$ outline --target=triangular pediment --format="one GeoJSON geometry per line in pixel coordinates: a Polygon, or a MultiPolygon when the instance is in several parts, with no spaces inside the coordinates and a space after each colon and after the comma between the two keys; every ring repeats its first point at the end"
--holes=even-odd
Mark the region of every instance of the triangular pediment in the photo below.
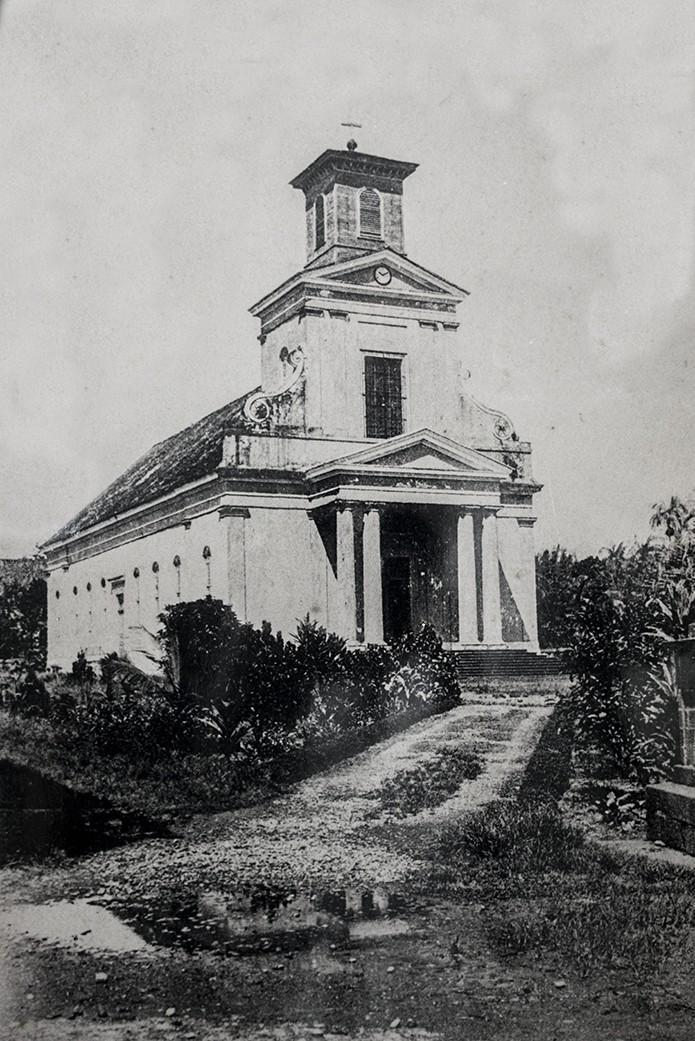
{"type": "Polygon", "coordinates": [[[510,476],[510,469],[481,453],[433,431],[424,429],[374,444],[353,454],[318,465],[309,472],[308,477],[318,477],[333,470],[376,471],[406,472],[413,471],[444,476],[468,474],[503,480],[510,476]]]}
{"type": "Polygon", "coordinates": [[[326,283],[335,288],[339,286],[350,287],[359,286],[417,294],[434,294],[458,301],[467,295],[467,291],[417,264],[407,258],[387,248],[349,261],[311,269],[308,273],[313,283],[326,283]]]}

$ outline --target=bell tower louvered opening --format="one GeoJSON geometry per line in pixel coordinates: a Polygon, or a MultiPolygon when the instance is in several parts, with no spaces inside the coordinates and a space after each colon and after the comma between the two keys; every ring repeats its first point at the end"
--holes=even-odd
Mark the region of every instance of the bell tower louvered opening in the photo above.
{"type": "Polygon", "coordinates": [[[291,182],[292,186],[303,191],[306,201],[307,267],[318,267],[355,258],[385,247],[404,255],[402,195],[404,181],[418,166],[414,164],[358,152],[354,149],[346,151],[327,150],[291,182]]]}
{"type": "Polygon", "coordinates": [[[359,198],[359,236],[370,238],[381,238],[382,232],[381,200],[377,191],[372,188],[366,188],[361,191],[359,198]]]}
{"type": "Polygon", "coordinates": [[[325,209],[324,196],[321,194],[317,196],[315,204],[315,247],[318,251],[325,243],[325,209]]]}

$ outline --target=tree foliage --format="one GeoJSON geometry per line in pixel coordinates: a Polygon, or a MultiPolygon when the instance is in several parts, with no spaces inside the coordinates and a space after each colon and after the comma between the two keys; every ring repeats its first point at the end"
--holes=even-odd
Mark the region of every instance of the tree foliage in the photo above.
{"type": "Polygon", "coordinates": [[[0,585],[0,659],[21,658],[34,667],[45,665],[46,647],[46,604],[47,596],[45,579],[39,577],[35,577],[26,583],[16,578],[0,585]]]}
{"type": "Polygon", "coordinates": [[[568,700],[569,716],[572,720],[576,749],[593,756],[603,770],[623,776],[637,776],[642,782],[667,774],[675,752],[676,723],[675,702],[671,691],[660,683],[666,655],[662,613],[658,594],[663,585],[663,557],[660,548],[649,542],[631,549],[619,544],[602,556],[586,559],[578,585],[572,616],[573,632],[567,659],[574,682],[568,700]]]}
{"type": "Polygon", "coordinates": [[[572,637],[572,616],[577,589],[578,577],[578,562],[576,556],[560,546],[556,546],[552,549],[546,550],[536,556],[537,610],[539,643],[542,648],[564,648],[570,645],[572,637]]]}
{"type": "Polygon", "coordinates": [[[669,662],[668,642],[687,636],[695,622],[695,512],[675,496],[668,503],[655,506],[651,524],[657,535],[644,543],[629,547],[622,544],[580,561],[559,547],[538,556],[539,629],[544,646],[566,646],[566,659],[573,682],[565,707],[572,727],[575,748],[594,769],[638,778],[642,782],[668,775],[676,752],[678,723],[675,686],[669,662]]]}

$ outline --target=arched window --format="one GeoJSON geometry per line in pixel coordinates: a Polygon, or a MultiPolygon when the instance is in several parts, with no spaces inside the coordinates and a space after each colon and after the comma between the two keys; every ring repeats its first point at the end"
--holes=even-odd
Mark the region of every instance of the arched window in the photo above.
{"type": "Polygon", "coordinates": [[[359,202],[359,230],[360,236],[381,238],[382,231],[381,210],[381,201],[378,192],[371,188],[366,188],[360,193],[359,202]]]}
{"type": "Polygon", "coordinates": [[[211,586],[211,552],[210,547],[206,545],[203,550],[202,554],[206,567],[206,595],[210,596],[211,586]]]}
{"type": "Polygon", "coordinates": [[[160,594],[159,571],[159,565],[156,560],[152,565],[152,570],[154,577],[155,612],[157,617],[159,615],[160,607],[160,594]]]}
{"type": "Polygon", "coordinates": [[[318,195],[315,204],[315,248],[319,250],[325,243],[325,205],[323,195],[318,195]]]}

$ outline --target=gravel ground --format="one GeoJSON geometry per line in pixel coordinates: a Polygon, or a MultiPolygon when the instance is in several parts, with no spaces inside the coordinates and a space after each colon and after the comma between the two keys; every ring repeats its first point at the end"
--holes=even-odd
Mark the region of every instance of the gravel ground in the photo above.
{"type": "Polygon", "coordinates": [[[442,747],[473,743],[485,758],[485,768],[476,780],[466,781],[454,796],[435,810],[428,810],[409,818],[406,826],[434,822],[479,807],[494,797],[524,767],[551,707],[546,701],[523,706],[503,704],[466,704],[422,722],[328,771],[293,786],[285,794],[244,810],[194,817],[174,839],[152,839],[42,869],[6,869],[0,876],[6,898],[35,899],[40,892],[43,896],[86,895],[100,891],[149,895],[168,887],[195,885],[228,888],[252,884],[375,885],[401,881],[418,868],[416,856],[394,849],[389,818],[381,813],[374,793],[385,779],[434,757],[442,747]]]}
{"type": "MultiPolygon", "coordinates": [[[[321,775],[307,779],[267,802],[243,810],[191,818],[174,838],[147,840],[85,857],[5,869],[0,874],[0,1039],[27,1041],[135,1041],[170,1036],[218,1041],[227,1036],[252,1041],[291,1041],[319,1036],[346,1037],[371,1041],[424,1040],[436,1037],[423,1010],[449,1001],[455,973],[440,949],[440,933],[454,928],[446,910],[410,913],[408,934],[370,942],[351,956],[330,950],[304,965],[300,959],[275,965],[278,954],[227,962],[222,974],[213,954],[194,956],[155,947],[106,957],[81,948],[77,937],[61,941],[44,937],[52,911],[34,908],[42,928],[26,930],[31,905],[53,900],[92,901],[105,908],[137,900],[157,900],[163,893],[234,889],[289,884],[298,889],[398,886],[419,869],[418,853],[424,832],[451,816],[479,807],[515,783],[552,708],[552,699],[538,698],[512,704],[506,701],[467,704],[422,722],[321,775]],[[383,781],[400,771],[429,761],[445,746],[475,745],[486,764],[480,776],[467,782],[442,806],[396,822],[383,813],[375,793],[383,781]],[[327,1020],[327,1026],[306,1017],[310,1008],[327,1020]],[[182,1010],[168,1017],[163,1012],[170,1005],[182,1010]]],[[[447,1037],[456,1036],[457,998],[445,1015],[447,1037]]],[[[473,934],[477,926],[474,917],[457,927],[473,934]]]]}

